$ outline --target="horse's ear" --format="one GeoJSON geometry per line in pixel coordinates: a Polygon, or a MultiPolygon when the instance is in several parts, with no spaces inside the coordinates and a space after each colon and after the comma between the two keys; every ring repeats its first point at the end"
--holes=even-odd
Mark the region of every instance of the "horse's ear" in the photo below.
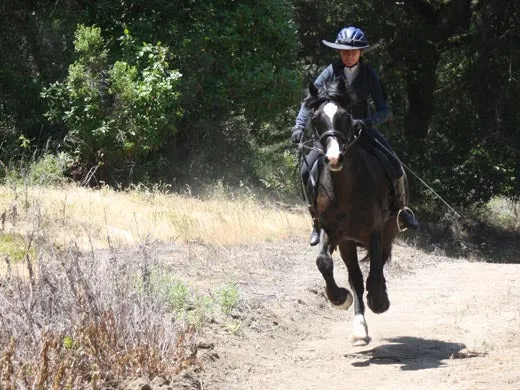
{"type": "Polygon", "coordinates": [[[318,94],[318,89],[314,83],[312,82],[310,82],[309,85],[309,91],[311,96],[316,97],[318,94]]]}

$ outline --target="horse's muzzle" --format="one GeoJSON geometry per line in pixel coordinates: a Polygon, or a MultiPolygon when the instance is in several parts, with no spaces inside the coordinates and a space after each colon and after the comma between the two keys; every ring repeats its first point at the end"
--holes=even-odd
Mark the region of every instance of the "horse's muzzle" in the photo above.
{"type": "Polygon", "coordinates": [[[332,171],[339,171],[342,169],[343,165],[343,154],[339,154],[339,156],[337,157],[333,157],[325,156],[325,163],[330,167],[328,168],[332,171]]]}

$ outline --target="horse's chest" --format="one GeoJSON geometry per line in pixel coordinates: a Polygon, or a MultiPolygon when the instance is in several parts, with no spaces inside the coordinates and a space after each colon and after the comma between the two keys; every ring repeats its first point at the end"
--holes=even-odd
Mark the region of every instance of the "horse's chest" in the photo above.
{"type": "Polygon", "coordinates": [[[317,204],[320,216],[320,220],[323,227],[327,229],[331,235],[339,238],[343,238],[347,237],[357,241],[363,241],[368,237],[375,227],[380,226],[384,223],[381,212],[369,195],[357,194],[350,192],[342,193],[338,191],[328,196],[324,194],[318,195],[317,204]]]}

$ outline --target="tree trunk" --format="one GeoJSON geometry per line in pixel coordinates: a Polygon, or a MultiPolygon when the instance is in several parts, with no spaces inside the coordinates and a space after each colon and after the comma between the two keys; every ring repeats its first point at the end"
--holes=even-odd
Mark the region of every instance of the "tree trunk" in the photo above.
{"type": "Polygon", "coordinates": [[[428,54],[423,52],[420,63],[413,61],[406,60],[407,75],[406,79],[407,87],[408,111],[405,121],[405,137],[422,139],[427,136],[429,125],[431,121],[433,112],[433,107],[434,91],[436,87],[436,70],[439,59],[438,54],[434,51],[430,51],[428,54]]]}

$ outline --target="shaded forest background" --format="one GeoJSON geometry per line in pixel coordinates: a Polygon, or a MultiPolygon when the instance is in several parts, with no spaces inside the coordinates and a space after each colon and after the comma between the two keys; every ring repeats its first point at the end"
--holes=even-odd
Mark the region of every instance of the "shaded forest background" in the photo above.
{"type": "MultiPolygon", "coordinates": [[[[380,43],[379,48],[363,58],[375,67],[385,83],[393,112],[391,120],[379,129],[391,139],[403,162],[451,203],[460,207],[483,203],[495,195],[517,199],[519,192],[520,109],[516,106],[520,95],[520,2],[505,0],[430,0],[330,2],[303,0],[192,0],[46,1],[0,0],[0,160],[5,168],[0,176],[16,171],[63,169],[67,177],[87,185],[108,184],[118,189],[136,183],[167,183],[176,188],[214,182],[262,187],[282,196],[297,196],[294,149],[288,139],[305,87],[337,54],[320,43],[322,39],[333,40],[341,26],[354,25],[363,28],[371,43],[380,43]]],[[[430,191],[411,175],[413,201],[424,204],[434,202],[430,191]]]]}

